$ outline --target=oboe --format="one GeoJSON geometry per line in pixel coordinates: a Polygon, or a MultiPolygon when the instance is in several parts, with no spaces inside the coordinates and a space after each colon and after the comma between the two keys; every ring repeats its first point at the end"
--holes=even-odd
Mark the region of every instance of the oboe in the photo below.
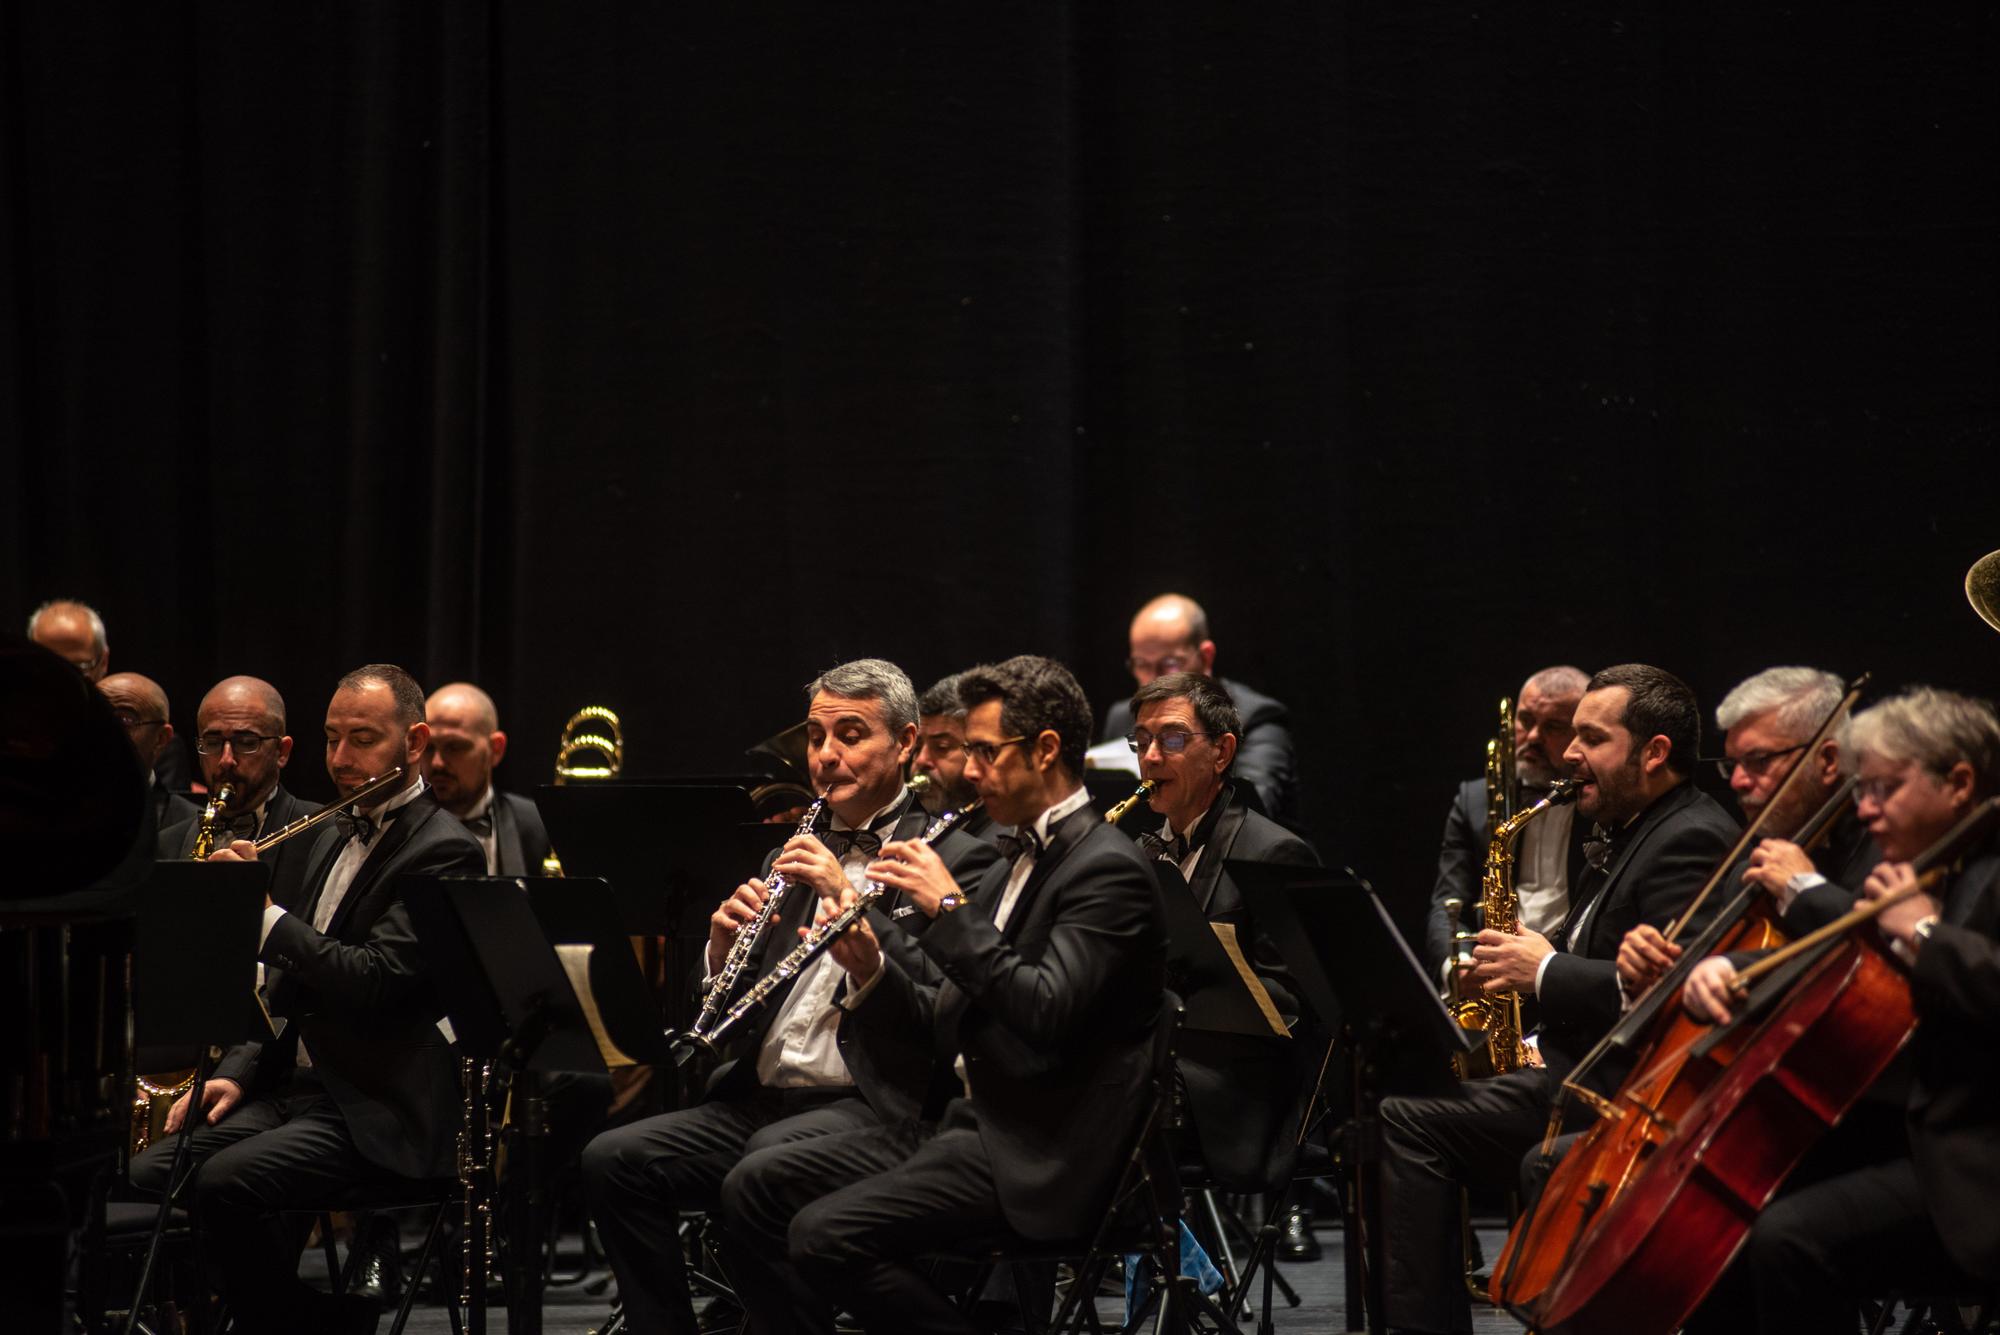
{"type": "MultiPolygon", "coordinates": [[[[754,917],[738,929],[721,967],[713,978],[704,996],[700,1012],[690,1031],[689,1037],[699,1038],[705,1035],[749,960],[764,929],[775,916],[787,888],[787,882],[783,874],[774,874],[768,882],[764,902],[754,917]]],[[[806,811],[794,833],[794,838],[811,834],[827,799],[823,796],[816,799],[806,811]]]]}
{"type": "MultiPolygon", "coordinates": [[[[674,1042],[683,1064],[695,1049],[713,1050],[731,1028],[756,1009],[778,988],[801,972],[827,950],[881,898],[885,890],[872,880],[859,892],[855,902],[809,930],[804,938],[746,991],[711,1027],[676,1036],[674,1042]]],[[[975,799],[964,807],[941,815],[931,822],[921,836],[922,843],[931,844],[982,805],[982,799],[975,799]]]]}

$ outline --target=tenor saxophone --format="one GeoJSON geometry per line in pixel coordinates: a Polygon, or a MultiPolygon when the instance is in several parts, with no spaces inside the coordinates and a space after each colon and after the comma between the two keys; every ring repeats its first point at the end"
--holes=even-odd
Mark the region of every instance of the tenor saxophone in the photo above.
{"type": "MultiPolygon", "coordinates": [[[[1522,1032],[1520,993],[1511,991],[1462,999],[1454,1008],[1454,1018],[1462,1028],[1483,1033],[1484,1045],[1453,1057],[1454,1070],[1462,1080],[1519,1070],[1531,1061],[1522,1032]]],[[[1579,780],[1567,779],[1557,782],[1540,801],[1500,823],[1492,832],[1482,880],[1481,908],[1484,927],[1507,933],[1519,932],[1520,902],[1514,883],[1514,846],[1523,828],[1552,807],[1573,799],[1581,785],[1579,780]]]]}

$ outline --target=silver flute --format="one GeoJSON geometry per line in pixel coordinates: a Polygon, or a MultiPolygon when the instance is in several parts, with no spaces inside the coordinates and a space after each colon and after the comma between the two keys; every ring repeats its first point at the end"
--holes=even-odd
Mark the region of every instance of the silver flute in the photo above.
{"type": "MultiPolygon", "coordinates": [[[[762,933],[775,916],[788,884],[783,874],[774,874],[768,882],[763,903],[753,918],[739,927],[723,962],[704,995],[700,1011],[690,1031],[690,1036],[699,1037],[707,1032],[749,960],[762,933]]],[[[811,835],[827,800],[821,795],[807,809],[792,837],[811,835]]]]}
{"type": "MultiPolygon", "coordinates": [[[[713,1052],[723,1036],[787,981],[796,976],[822,954],[886,892],[879,883],[868,881],[851,905],[809,929],[805,937],[756,982],[710,1026],[698,1021],[695,1029],[675,1039],[687,1053],[698,1047],[713,1052]]],[[[976,799],[962,808],[942,814],[930,823],[920,837],[923,844],[931,844],[982,805],[982,799],[976,799]]]]}

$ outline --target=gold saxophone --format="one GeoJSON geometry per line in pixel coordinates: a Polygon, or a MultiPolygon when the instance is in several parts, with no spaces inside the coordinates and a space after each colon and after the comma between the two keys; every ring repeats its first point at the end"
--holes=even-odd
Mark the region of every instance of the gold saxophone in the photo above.
{"type": "MultiPolygon", "coordinates": [[[[152,1074],[136,1074],[131,1110],[130,1152],[135,1158],[163,1134],[166,1120],[173,1104],[192,1088],[195,1073],[193,1067],[178,1071],[152,1074]]],[[[190,860],[205,861],[216,848],[227,816],[237,794],[231,784],[223,783],[209,796],[199,819],[190,860]]]]}
{"type": "Polygon", "coordinates": [[[1140,802],[1149,797],[1156,785],[1153,780],[1143,780],[1131,795],[1112,806],[1106,813],[1105,822],[1110,825],[1116,825],[1140,802]]]}
{"type": "MultiPolygon", "coordinates": [[[[1462,1080],[1511,1072],[1531,1063],[1531,1056],[1523,1040],[1520,993],[1512,992],[1462,999],[1454,1008],[1454,1017],[1462,1028],[1484,1032],[1484,1046],[1453,1057],[1454,1070],[1462,1080]]],[[[1510,933],[1519,932],[1520,901],[1514,885],[1514,845],[1523,828],[1553,806],[1572,799],[1581,785],[1576,779],[1564,779],[1555,784],[1536,805],[1510,816],[1492,830],[1482,883],[1481,905],[1484,928],[1510,933]]]]}

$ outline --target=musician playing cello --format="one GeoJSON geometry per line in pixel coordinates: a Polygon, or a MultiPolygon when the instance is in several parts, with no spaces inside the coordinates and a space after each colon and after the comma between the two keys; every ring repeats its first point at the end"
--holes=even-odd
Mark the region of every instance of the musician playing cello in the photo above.
{"type": "MultiPolygon", "coordinates": [[[[697,1331],[678,1243],[679,1210],[685,1206],[715,1208],[731,1169],[763,1147],[844,1131],[875,1131],[914,1118],[929,1083],[930,1053],[927,1034],[851,1034],[843,1016],[862,994],[829,951],[773,993],[762,1011],[730,1035],[703,1102],[604,1133],[590,1142],[581,1158],[585,1192],[619,1285],[628,1327],[637,1334],[697,1331]]],[[[767,862],[761,875],[739,886],[712,915],[704,987],[723,967],[737,932],[758,917],[775,873],[789,885],[725,1002],[733,998],[794,947],[821,900],[864,885],[864,869],[883,844],[920,835],[930,819],[902,785],[902,766],[917,739],[918,699],[906,673],[886,661],[865,658],[829,670],[808,686],[807,747],[813,782],[832,815],[817,830],[792,836],[767,862]]],[[[999,856],[991,845],[951,830],[935,848],[956,874],[972,880],[999,856]]]]}
{"type": "MultiPolygon", "coordinates": [[[[1908,1152],[1797,1186],[1762,1211],[1749,1235],[1736,1272],[1754,1295],[1756,1330],[1826,1330],[1853,1326],[1857,1300],[1894,1288],[1909,1295],[1946,1297],[1989,1289],[2000,1274],[2000,1066],[1992,1033],[2000,1008],[2000,847],[1991,836],[1963,857],[1941,884],[1882,911],[1874,926],[1907,969],[1917,1025],[1912,1044],[1914,1077],[1907,1105],[1908,1152]]],[[[2000,720],[1987,702],[1920,687],[1859,712],[1849,724],[1843,746],[1856,764],[1858,811],[1884,856],[1860,891],[1870,901],[1895,896],[1916,883],[1909,859],[1934,843],[2000,785],[2000,720]]],[[[1691,973],[1682,1000],[1696,1017],[1725,1022],[1740,1003],[1733,991],[1738,962],[1716,956],[1691,973]]]]}

